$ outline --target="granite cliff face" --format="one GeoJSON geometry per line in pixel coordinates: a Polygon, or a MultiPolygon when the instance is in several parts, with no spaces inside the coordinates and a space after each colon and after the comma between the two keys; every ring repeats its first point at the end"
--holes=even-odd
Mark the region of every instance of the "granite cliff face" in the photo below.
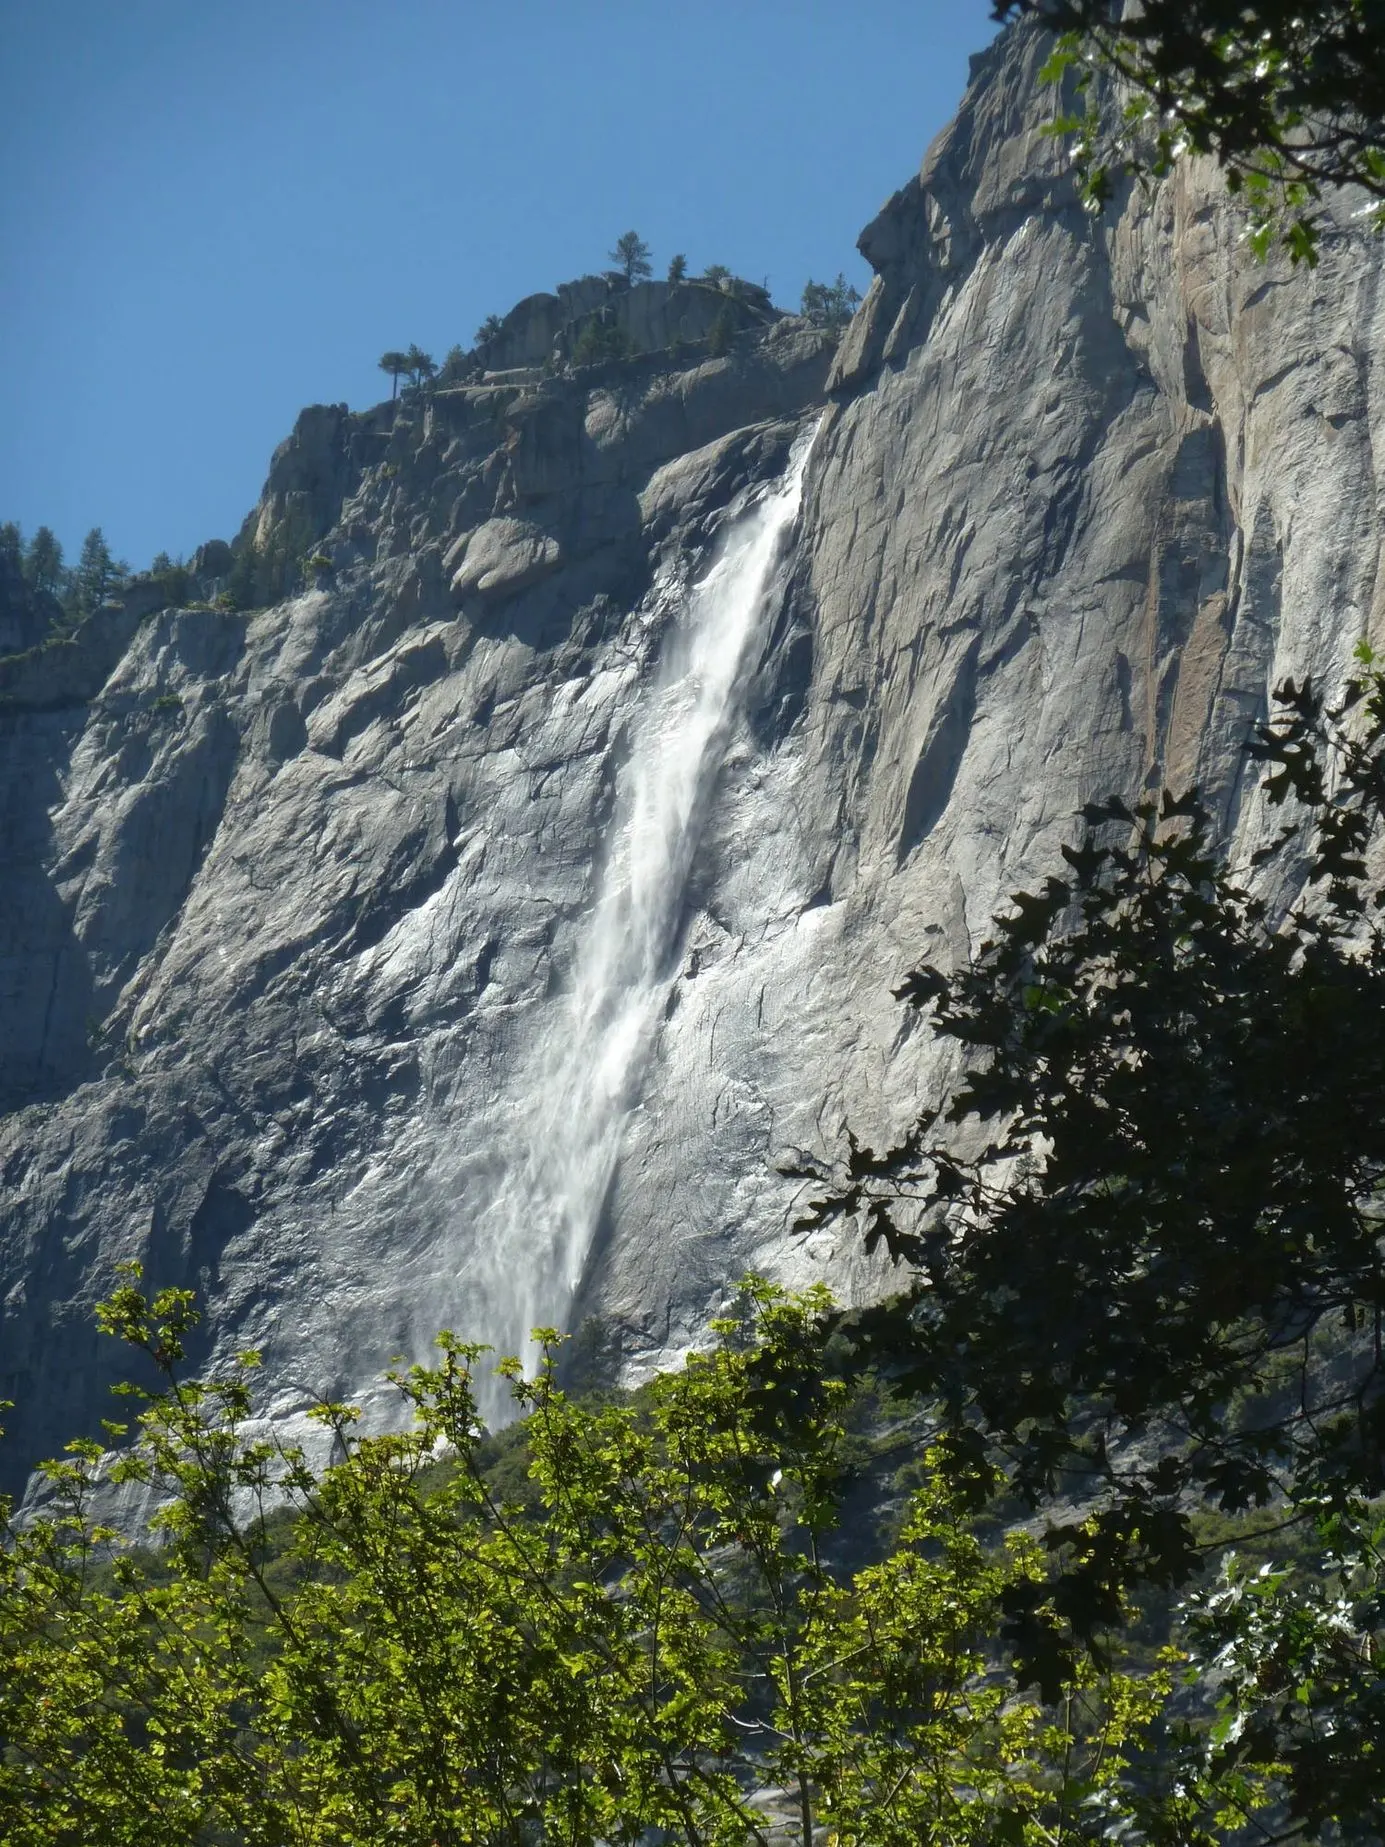
{"type": "MultiPolygon", "coordinates": [[[[842,1234],[797,1235],[785,1154],[833,1151],[844,1122],[881,1137],[945,1076],[924,1037],[904,1038],[889,987],[915,958],[962,956],[1008,892],[1049,868],[1086,798],[1197,779],[1240,854],[1264,827],[1239,745],[1282,674],[1340,676],[1360,635],[1385,643],[1377,448],[1384,437],[1381,254],[1345,212],[1316,273],[1254,265],[1215,173],[1194,168],[1093,223],[1078,207],[1044,123],[1037,38],[1014,30],[980,60],[957,119],[861,239],[877,278],[836,355],[810,327],[755,310],[722,358],[677,348],[570,372],[494,377],[360,413],[314,409],[277,454],[251,529],[268,546],[295,521],[325,559],[314,590],[247,617],[210,608],[98,611],[75,644],[0,664],[0,1084],[0,1395],[19,1402],[7,1478],[101,1414],[108,1368],[89,1311],[124,1256],[207,1297],[206,1354],[253,1343],[266,1351],[267,1410],[290,1420],[317,1394],[365,1391],[383,1361],[474,1315],[477,1238],[508,1147],[524,1134],[599,887],[627,760],[688,586],[818,418],[795,539],[719,757],[680,907],[659,1026],[567,1321],[599,1311],[636,1371],[686,1346],[747,1266],[866,1293],[881,1281],[842,1234]]],[[[504,1260],[524,1269],[522,1224],[504,1260]]]]}

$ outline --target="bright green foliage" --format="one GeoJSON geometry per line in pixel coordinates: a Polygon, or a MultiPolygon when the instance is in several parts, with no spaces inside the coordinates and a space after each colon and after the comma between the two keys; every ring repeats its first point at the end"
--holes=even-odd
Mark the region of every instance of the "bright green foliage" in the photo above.
{"type": "MultiPolygon", "coordinates": [[[[845,1844],[1008,1843],[1029,1847],[1117,1837],[1137,1824],[1162,1839],[1212,1839],[1187,1829],[1222,1796],[1193,1764],[1175,1796],[1158,1792],[1148,1741],[1170,1685],[1164,1668],[1140,1680],[1083,1669],[1049,1711],[1017,1691],[994,1642],[1006,1605],[1039,1585],[1046,1567],[1031,1539],[983,1544],[940,1476],[926,1468],[893,1551],[851,1575],[828,1564],[850,1453],[845,1389],[826,1367],[826,1292],[791,1299],[751,1284],[738,1314],[715,1325],[716,1347],[630,1401],[582,1406],[558,1389],[553,1335],[535,1379],[502,1365],[527,1424],[528,1478],[523,1498],[500,1495],[486,1469],[472,1381],[480,1351],[441,1335],[438,1365],[394,1376],[413,1423],[404,1433],[365,1438],[345,1405],[318,1409],[342,1460],[319,1472],[250,1421],[254,1355],[214,1382],[184,1382],[179,1368],[194,1313],[186,1291],[144,1297],[136,1272],[101,1310],[103,1322],[165,1372],[161,1391],[127,1388],[137,1419],[111,1474],[171,1498],[156,1518],[165,1549],[139,1553],[92,1523],[89,1508],[98,1447],[79,1444],[48,1470],[51,1509],[0,1550],[0,1835],[15,1847],[235,1840],[263,1844],[634,1842],[650,1827],[686,1844],[765,1841],[771,1807],[800,1841],[819,1825],[845,1844]]],[[[1233,1811],[1261,1803],[1269,1783],[1243,1766],[1233,1811]]]]}
{"type": "Polygon", "coordinates": [[[1193,1599],[1187,1612],[1191,1673],[1214,1684],[1219,1714],[1205,1741],[1205,1759],[1223,1782],[1245,1765],[1280,1760],[1290,1817],[1314,1836],[1331,1823],[1344,1830],[1340,1838],[1375,1842],[1385,1838],[1385,1509],[1349,1496],[1341,1505],[1313,1508],[1312,1544],[1299,1559],[1253,1567],[1233,1554],[1225,1559],[1216,1585],[1193,1599]]]}
{"type": "Polygon", "coordinates": [[[981,1842],[996,1838],[1035,1843],[1065,1838],[1067,1813],[1083,1805],[1129,1815],[1136,1790],[1124,1777],[1171,1689],[1165,1671],[1143,1680],[1086,1672],[1063,1689],[1060,1712],[1046,1716],[1034,1701],[1017,1697],[1010,1676],[995,1672],[994,1635],[1008,1600],[1043,1580],[1042,1555],[1035,1542],[1017,1537],[988,1552],[936,1478],[915,1496],[896,1552],[840,1589],[825,1586],[795,1669],[808,1750],[782,1754],[821,1791],[821,1813],[843,1840],[902,1847],[926,1840],[981,1842]]]}
{"type": "Polygon", "coordinates": [[[819,283],[810,279],[803,287],[801,313],[814,324],[833,332],[840,332],[850,320],[861,300],[859,290],[847,283],[844,272],[840,272],[832,284],[819,283]]]}
{"type": "Polygon", "coordinates": [[[608,258],[621,272],[629,284],[646,279],[652,274],[649,245],[631,229],[620,236],[608,258]]]}
{"type": "Polygon", "coordinates": [[[1294,0],[1145,0],[1138,10],[1111,8],[1106,0],[996,0],[995,17],[1032,13],[1061,34],[1046,73],[1054,82],[1074,73],[1082,108],[1062,115],[1056,130],[1074,136],[1087,202],[1098,209],[1110,195],[1113,172],[1165,174],[1186,153],[1213,153],[1250,209],[1251,246],[1264,255],[1278,232],[1294,261],[1316,262],[1322,217],[1317,208],[1326,186],[1359,185],[1376,202],[1370,213],[1377,228],[1385,225],[1385,13],[1376,0],[1335,0],[1307,7],[1294,0]],[[1091,84],[1100,69],[1120,77],[1127,99],[1119,126],[1103,123],[1091,84]]]}

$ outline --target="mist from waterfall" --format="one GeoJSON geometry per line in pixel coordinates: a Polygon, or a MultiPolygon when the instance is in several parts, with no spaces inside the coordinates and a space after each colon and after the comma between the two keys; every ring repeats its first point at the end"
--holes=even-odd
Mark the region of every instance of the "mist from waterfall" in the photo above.
{"type": "Polygon", "coordinates": [[[584,926],[568,993],[559,1000],[513,1104],[523,1142],[486,1214],[464,1276],[475,1307],[483,1310],[486,1336],[500,1352],[523,1353],[534,1325],[563,1325],[581,1281],[620,1154],[626,1119],[636,1105],[672,978],[689,879],[717,781],[776,598],[783,590],[790,536],[797,516],[813,432],[796,443],[785,475],[732,519],[709,569],[686,593],[636,720],[628,758],[620,771],[612,825],[596,903],[584,926]]]}

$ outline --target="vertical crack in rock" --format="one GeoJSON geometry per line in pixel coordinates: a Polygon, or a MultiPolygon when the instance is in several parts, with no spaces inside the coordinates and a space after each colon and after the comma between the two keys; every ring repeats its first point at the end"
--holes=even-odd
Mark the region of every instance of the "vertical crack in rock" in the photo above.
{"type": "Polygon", "coordinates": [[[532,1327],[562,1325],[583,1281],[614,1178],[627,1117],[640,1100],[642,1079],[665,1006],[684,919],[685,894],[729,744],[742,718],[745,692],[763,636],[784,593],[787,543],[798,514],[812,432],[802,437],[784,478],[729,520],[715,562],[683,598],[636,716],[629,758],[619,774],[615,817],[595,904],[582,929],[569,986],[532,1052],[512,1105],[521,1128],[494,1198],[456,1233],[476,1326],[508,1352],[520,1352],[532,1327]]]}

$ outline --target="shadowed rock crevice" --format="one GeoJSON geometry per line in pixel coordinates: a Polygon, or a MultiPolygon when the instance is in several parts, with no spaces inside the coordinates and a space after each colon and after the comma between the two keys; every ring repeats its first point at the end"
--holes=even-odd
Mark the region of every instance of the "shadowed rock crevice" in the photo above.
{"type": "Polygon", "coordinates": [[[969,737],[975,706],[977,649],[975,645],[966,652],[951,687],[935,708],[932,723],[910,777],[900,824],[896,861],[900,867],[932,831],[948,805],[969,737]]]}
{"type": "Polygon", "coordinates": [[[384,874],[358,916],[349,942],[352,954],[375,947],[408,912],[415,911],[441,892],[458,864],[457,853],[445,830],[440,839],[435,828],[427,828],[400,841],[387,861],[384,874]]]}

